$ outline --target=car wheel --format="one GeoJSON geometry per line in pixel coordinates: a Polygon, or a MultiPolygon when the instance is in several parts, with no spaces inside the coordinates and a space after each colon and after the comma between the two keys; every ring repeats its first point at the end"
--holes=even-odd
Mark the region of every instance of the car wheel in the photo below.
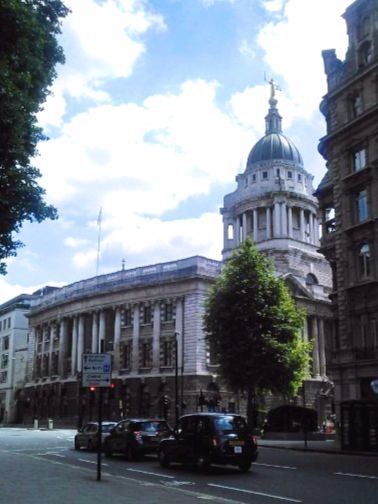
{"type": "Polygon", "coordinates": [[[112,453],[109,443],[105,443],[104,448],[104,453],[106,457],[111,457],[112,455],[112,453]]]}
{"type": "Polygon", "coordinates": [[[78,440],[76,439],[75,438],[74,445],[75,450],[80,450],[80,444],[78,440]]]}
{"type": "Polygon", "coordinates": [[[196,461],[196,465],[197,469],[204,471],[208,469],[210,466],[210,462],[209,457],[203,454],[199,454],[201,455],[198,455],[196,461]]]}
{"type": "Polygon", "coordinates": [[[239,464],[239,468],[242,473],[248,472],[250,470],[252,463],[251,461],[241,461],[239,464]]]}
{"type": "Polygon", "coordinates": [[[170,464],[170,460],[168,455],[165,449],[164,448],[159,450],[158,455],[159,462],[162,467],[168,467],[170,464]]]}

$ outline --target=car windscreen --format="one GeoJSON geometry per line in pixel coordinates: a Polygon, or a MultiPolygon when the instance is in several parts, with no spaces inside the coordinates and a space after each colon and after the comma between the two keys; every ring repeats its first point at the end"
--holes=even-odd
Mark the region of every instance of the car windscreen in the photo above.
{"type": "Polygon", "coordinates": [[[147,432],[159,432],[167,430],[169,430],[168,424],[164,422],[152,421],[147,421],[149,422],[144,422],[140,424],[140,430],[147,432]]]}
{"type": "Polygon", "coordinates": [[[241,417],[227,416],[226,414],[225,416],[214,419],[214,423],[216,430],[221,431],[226,434],[233,432],[238,432],[243,433],[248,431],[248,427],[246,421],[241,417]]]}
{"type": "Polygon", "coordinates": [[[110,432],[110,430],[114,428],[116,424],[102,424],[102,432],[110,432]]]}

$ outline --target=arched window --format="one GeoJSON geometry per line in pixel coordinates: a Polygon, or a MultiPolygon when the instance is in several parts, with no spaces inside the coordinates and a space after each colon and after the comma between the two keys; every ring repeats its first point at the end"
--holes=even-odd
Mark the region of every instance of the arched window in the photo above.
{"type": "Polygon", "coordinates": [[[311,273],[308,273],[306,277],[306,285],[317,285],[318,283],[318,281],[315,275],[311,273]]]}
{"type": "Polygon", "coordinates": [[[367,243],[363,243],[359,248],[358,257],[359,273],[359,277],[362,278],[366,278],[366,277],[370,276],[371,270],[371,254],[370,245],[367,243]]]}

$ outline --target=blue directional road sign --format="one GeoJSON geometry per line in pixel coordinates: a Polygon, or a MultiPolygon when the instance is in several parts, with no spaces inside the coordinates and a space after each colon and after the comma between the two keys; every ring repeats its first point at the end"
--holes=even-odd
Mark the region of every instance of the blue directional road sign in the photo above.
{"type": "Polygon", "coordinates": [[[82,387],[88,387],[92,386],[99,387],[109,387],[111,383],[112,373],[111,358],[111,354],[89,353],[84,353],[82,357],[82,387]]]}

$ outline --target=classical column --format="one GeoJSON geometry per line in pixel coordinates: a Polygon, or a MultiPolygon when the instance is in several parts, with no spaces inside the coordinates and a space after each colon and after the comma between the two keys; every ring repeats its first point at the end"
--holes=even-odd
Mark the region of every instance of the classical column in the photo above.
{"type": "Polygon", "coordinates": [[[49,323],[50,344],[49,349],[49,355],[48,374],[51,378],[52,373],[52,369],[53,351],[54,338],[56,331],[56,325],[55,323],[51,323],[50,325],[49,323]]]}
{"type": "Polygon", "coordinates": [[[324,324],[324,320],[323,318],[319,318],[319,347],[320,369],[320,376],[325,377],[327,373],[326,368],[326,362],[325,345],[324,324]]]}
{"type": "Polygon", "coordinates": [[[281,207],[281,232],[282,236],[287,237],[288,233],[287,228],[288,227],[287,220],[287,206],[286,202],[282,202],[281,207]]]}
{"type": "Polygon", "coordinates": [[[137,372],[139,367],[139,341],[140,323],[139,306],[138,304],[134,306],[133,321],[133,325],[132,348],[132,371],[137,372]]]}
{"type": "Polygon", "coordinates": [[[315,378],[320,376],[320,369],[319,352],[318,329],[318,321],[316,316],[312,317],[312,325],[311,330],[312,334],[313,352],[312,350],[313,370],[313,375],[315,378]]]}
{"type": "Polygon", "coordinates": [[[184,303],[183,299],[177,299],[176,304],[176,311],[175,330],[178,343],[178,363],[179,369],[183,369],[182,367],[185,362],[184,355],[184,325],[183,321],[184,313],[183,314],[184,303]]]}
{"type": "Polygon", "coordinates": [[[80,372],[82,371],[82,357],[84,349],[84,327],[85,317],[82,313],[79,317],[78,326],[78,334],[77,355],[77,371],[80,372]]]}
{"type": "Polygon", "coordinates": [[[304,209],[302,208],[300,208],[300,237],[301,241],[305,241],[305,226],[304,209]]]}
{"type": "Polygon", "coordinates": [[[315,214],[314,219],[314,230],[315,244],[319,244],[319,223],[318,218],[315,214]]]}
{"type": "Polygon", "coordinates": [[[153,371],[154,372],[159,372],[160,364],[160,340],[159,342],[160,336],[160,301],[154,303],[153,321],[152,336],[153,336],[152,347],[153,371]]]}
{"type": "Polygon", "coordinates": [[[98,353],[99,349],[98,340],[99,335],[98,314],[97,312],[93,312],[92,315],[92,330],[91,349],[92,353],[98,353]]]}
{"type": "Polygon", "coordinates": [[[234,239],[235,244],[237,247],[240,243],[240,230],[239,217],[238,215],[235,219],[235,225],[234,223],[235,228],[235,232],[234,239]]]}
{"type": "Polygon", "coordinates": [[[291,239],[293,236],[293,227],[292,210],[293,210],[291,206],[288,206],[288,235],[291,239]]]}
{"type": "Polygon", "coordinates": [[[77,348],[78,328],[78,324],[77,317],[73,318],[72,334],[72,338],[71,357],[71,375],[75,375],[77,371],[76,364],[77,360],[77,348]]]}
{"type": "Polygon", "coordinates": [[[310,243],[314,243],[314,228],[313,217],[313,213],[311,212],[309,212],[309,241],[310,243]]]}
{"type": "Polygon", "coordinates": [[[99,321],[99,332],[98,351],[99,353],[103,353],[105,349],[106,326],[106,315],[104,310],[100,310],[99,321]]]}
{"type": "Polygon", "coordinates": [[[113,370],[117,372],[120,368],[120,348],[121,326],[121,308],[117,305],[114,310],[114,328],[113,351],[113,370]]]}
{"type": "Polygon", "coordinates": [[[253,241],[256,242],[257,242],[258,238],[258,211],[255,207],[255,209],[253,209],[253,241]]]}
{"type": "Polygon", "coordinates": [[[273,236],[276,237],[280,236],[280,203],[276,202],[274,203],[273,222],[273,236]]]}
{"type": "Polygon", "coordinates": [[[244,241],[246,239],[247,235],[247,213],[245,212],[243,212],[242,217],[242,241],[244,241]]]}
{"type": "Polygon", "coordinates": [[[65,377],[65,368],[67,348],[67,319],[63,318],[60,322],[60,339],[59,346],[58,369],[58,373],[60,377],[65,377]]]}
{"type": "Polygon", "coordinates": [[[271,238],[271,232],[272,234],[271,225],[271,209],[270,207],[266,207],[266,238],[269,239],[271,238]]]}

